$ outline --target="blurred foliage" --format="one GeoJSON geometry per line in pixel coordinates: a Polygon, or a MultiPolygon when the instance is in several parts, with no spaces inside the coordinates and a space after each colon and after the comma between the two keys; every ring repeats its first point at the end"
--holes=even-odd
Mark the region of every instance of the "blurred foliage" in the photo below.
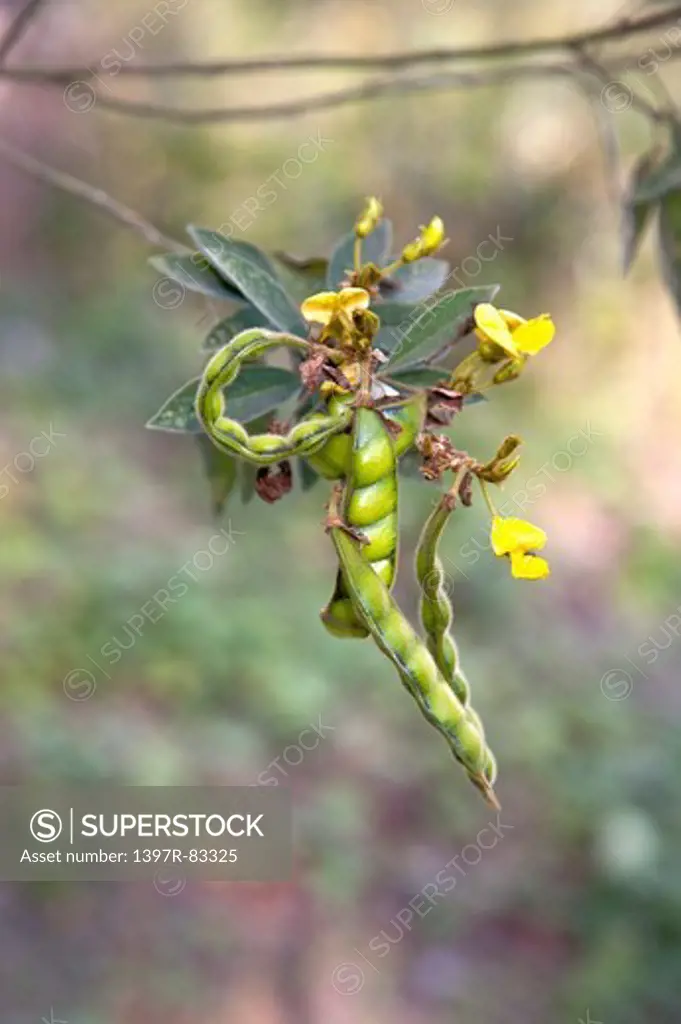
{"type": "MultiPolygon", "coordinates": [[[[489,553],[484,509],[461,510],[446,544],[462,659],[499,762],[505,838],[456,878],[456,888],[406,928],[395,917],[490,821],[372,646],[334,641],[313,623],[334,572],[319,490],[302,491],[275,506],[236,503],[214,524],[193,439],[143,431],[144,424],[178,384],[201,371],[201,341],[226,310],[189,290],[175,308],[159,303],[141,240],[75,203],[2,168],[6,228],[1,239],[2,494],[2,759],[6,784],[31,779],[117,780],[132,784],[252,783],[265,771],[293,789],[297,811],[298,874],[288,887],[189,885],[178,899],[164,899],[150,886],[0,886],[3,1018],[15,1024],[53,1014],[74,1024],[162,1024],[350,1022],[532,1024],[549,1019],[668,1024],[678,1021],[681,884],[675,868],[681,832],[676,779],[681,771],[678,682],[681,648],[674,617],[681,603],[679,454],[681,353],[673,305],[658,279],[652,238],[644,237],[632,276],[622,282],[620,213],[609,201],[596,137],[584,102],[568,83],[525,83],[467,94],[404,97],[280,124],[186,129],[74,113],[48,94],[4,92],[5,121],[38,153],[105,187],[180,237],[185,222],[233,226],[235,236],[273,250],[292,237],[294,257],[328,251],[367,193],[382,194],[401,238],[437,209],[452,235],[446,254],[461,288],[499,280],[503,304],[531,313],[552,310],[560,337],[527,376],[457,422],[456,444],[486,458],[511,428],[527,441],[520,469],[504,491],[510,505],[548,529],[554,576],[538,588],[519,588],[489,553]],[[222,529],[233,530],[230,549],[131,644],[129,619],[222,529]],[[294,180],[280,169],[318,131],[333,142],[294,180]],[[321,718],[325,733],[299,765],[286,763],[283,752],[321,718]],[[333,970],[344,961],[360,965],[366,982],[354,996],[333,988],[333,970]],[[80,667],[95,675],[96,689],[88,700],[68,699],[66,678],[80,667]],[[244,203],[277,171],[276,201],[244,220],[244,203]],[[19,454],[51,427],[61,436],[29,472],[19,454]],[[491,235],[504,238],[492,262],[483,263],[477,247],[491,235]],[[384,930],[394,941],[381,960],[368,944],[384,930]],[[107,643],[121,653],[113,666],[100,655],[107,643]]],[[[574,29],[594,14],[593,4],[458,4],[441,17],[419,3],[187,4],[157,37],[145,37],[143,59],[328,47],[388,49],[574,29]]],[[[34,59],[118,49],[147,10],[130,1],[90,17],[59,3],[50,14],[48,42],[37,31],[24,45],[34,59]]],[[[419,528],[437,493],[404,480],[401,603],[416,607],[409,565],[419,528]]],[[[627,161],[647,150],[644,124],[631,112],[618,114],[627,161]]],[[[227,100],[249,97],[249,81],[218,85],[227,100]]]]}

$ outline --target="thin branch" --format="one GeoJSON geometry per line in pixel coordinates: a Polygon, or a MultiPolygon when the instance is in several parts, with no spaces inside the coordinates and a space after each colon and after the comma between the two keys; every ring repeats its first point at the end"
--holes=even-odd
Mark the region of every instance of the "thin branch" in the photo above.
{"type": "Polygon", "coordinates": [[[27,0],[26,4],[17,14],[9,26],[4,36],[0,42],[0,65],[2,65],[13,48],[18,42],[25,32],[43,4],[46,0],[27,0]]]}
{"type": "Polygon", "coordinates": [[[39,180],[79,198],[97,207],[114,219],[137,231],[153,246],[172,249],[179,252],[185,252],[186,248],[164,234],[137,212],[110,196],[105,192],[67,173],[55,169],[0,138],[0,158],[39,180]]]}
{"type": "MultiPolygon", "coordinates": [[[[180,62],[154,65],[122,62],[115,75],[133,77],[216,76],[270,72],[305,71],[314,69],[377,70],[394,70],[415,67],[421,64],[458,62],[554,53],[625,39],[665,26],[681,17],[681,3],[673,7],[637,18],[625,18],[600,28],[563,37],[545,37],[532,40],[521,40],[492,45],[401,52],[381,55],[364,55],[346,54],[283,56],[210,62],[180,62]]],[[[48,81],[64,85],[76,80],[86,80],[96,72],[99,61],[94,59],[88,66],[0,68],[0,76],[26,81],[48,81]]]]}
{"type": "MultiPolygon", "coordinates": [[[[584,52],[578,54],[579,66],[584,73],[586,94],[589,100],[608,171],[607,178],[608,191],[612,205],[618,210],[621,205],[621,182],[622,176],[620,143],[615,124],[616,111],[610,109],[604,102],[603,90],[599,88],[599,83],[604,80],[611,85],[612,80],[607,70],[584,52]]],[[[630,97],[628,92],[624,98],[630,97]]]]}
{"type": "MultiPolygon", "coordinates": [[[[159,104],[126,100],[92,91],[92,105],[124,115],[147,119],[156,119],[180,125],[193,126],[214,123],[237,123],[292,119],[315,112],[368,101],[384,96],[443,91],[452,89],[490,87],[519,79],[554,76],[563,77],[574,75],[582,70],[578,60],[570,63],[537,63],[529,65],[514,65],[467,72],[449,72],[423,77],[390,77],[374,80],[355,86],[274,104],[189,109],[159,104]]],[[[677,123],[677,115],[671,111],[654,109],[634,93],[631,105],[659,123],[677,123]]],[[[627,72],[627,67],[623,65],[612,69],[603,68],[604,75],[627,72]]],[[[669,58],[681,57],[681,51],[669,58]]],[[[608,84],[614,80],[607,76],[605,80],[608,84]]]]}
{"type": "MultiPolygon", "coordinates": [[[[577,67],[602,83],[604,88],[600,99],[607,101],[607,97],[603,95],[608,86],[619,86],[626,91],[626,98],[629,106],[648,117],[656,123],[665,124],[671,124],[678,123],[678,111],[671,109],[663,109],[656,107],[642,96],[632,87],[613,80],[611,69],[595,60],[584,49],[576,47],[577,67]]],[[[681,51],[675,55],[669,54],[672,59],[681,58],[681,51]]],[[[620,71],[625,74],[628,69],[625,65],[620,71]]]]}

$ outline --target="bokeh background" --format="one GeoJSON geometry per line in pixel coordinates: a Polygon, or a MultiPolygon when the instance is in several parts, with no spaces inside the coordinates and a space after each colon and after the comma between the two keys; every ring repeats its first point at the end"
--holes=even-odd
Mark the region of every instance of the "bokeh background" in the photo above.
{"type": "MultiPolygon", "coordinates": [[[[380,194],[404,241],[436,211],[447,223],[451,265],[461,267],[491,233],[506,239],[493,262],[458,271],[461,285],[501,282],[504,304],[527,315],[550,310],[559,326],[558,338],[520,381],[456,420],[458,444],[485,458],[510,431],[526,439],[522,465],[504,489],[509,507],[547,529],[553,574],[545,584],[516,583],[488,550],[486,512],[481,503],[455,516],[444,546],[463,662],[499,762],[503,827],[491,849],[481,850],[475,837],[497,817],[484,806],[371,644],[334,641],[317,620],[335,571],[322,527],[324,487],[272,505],[232,503],[222,524],[236,541],[104,674],[89,661],[113,637],[127,645],[125,623],[216,533],[205,483],[192,441],[142,429],[167,395],[200,369],[199,343],[221,310],[190,294],[175,309],[158,303],[145,240],[77,200],[0,165],[0,386],[2,701],[0,753],[3,782],[107,780],[136,785],[251,784],[265,773],[292,789],[296,811],[295,881],[277,886],[192,883],[170,898],[148,884],[0,885],[0,991],[6,1024],[62,1019],[70,1024],[399,1024],[678,1021],[681,946],[679,670],[681,666],[681,341],[673,304],[660,281],[650,240],[627,281],[620,274],[620,217],[598,132],[602,118],[572,81],[553,79],[473,91],[401,96],[281,122],[189,128],[127,118],[64,100],[60,91],[1,83],[2,134],[47,162],[102,187],[178,239],[186,222],[217,226],[231,221],[260,185],[278,173],[277,199],[234,235],[304,256],[328,251],[368,193],[380,194]],[[419,894],[457,854],[456,886],[424,912],[419,894]],[[328,141],[297,179],[281,170],[307,139],[328,141]],[[54,431],[45,457],[26,459],[32,440],[54,431]],[[317,725],[320,742],[301,756],[300,734],[317,725]]],[[[84,0],[54,0],[31,27],[11,61],[97,64],[112,49],[138,62],[294,52],[374,52],[568,32],[604,21],[618,6],[602,2],[358,0],[191,0],[138,45],[129,36],[151,7],[141,0],[104,5],[84,0]]],[[[111,82],[100,69],[103,85],[139,100],[208,105],[274,101],[353,82],[349,72],[201,81],[111,82]]],[[[401,602],[415,612],[410,556],[436,489],[408,480],[403,487],[401,602]]],[[[650,124],[630,109],[614,116],[625,168],[649,143],[650,124]]]]}

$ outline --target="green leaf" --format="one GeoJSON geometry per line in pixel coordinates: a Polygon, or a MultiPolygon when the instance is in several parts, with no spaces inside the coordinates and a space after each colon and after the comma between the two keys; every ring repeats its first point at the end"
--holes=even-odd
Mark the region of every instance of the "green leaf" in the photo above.
{"type": "Polygon", "coordinates": [[[303,459],[299,460],[300,470],[301,487],[304,492],[310,490],[319,482],[321,478],[317,472],[303,459]]]}
{"type": "Polygon", "coordinates": [[[240,494],[243,505],[249,504],[255,495],[256,490],[257,466],[242,460],[240,462],[240,494]]]}
{"type": "Polygon", "coordinates": [[[433,355],[450,340],[454,340],[457,332],[471,315],[475,304],[492,301],[499,289],[498,285],[472,287],[445,294],[431,304],[424,303],[423,311],[400,336],[399,342],[389,360],[387,373],[392,373],[395,369],[409,367],[433,355]]]}
{"type": "Polygon", "coordinates": [[[388,373],[390,380],[415,387],[432,387],[445,384],[449,375],[446,370],[438,370],[427,367],[413,367],[412,369],[400,371],[393,374],[388,373]]]}
{"type": "Polygon", "coordinates": [[[277,252],[274,256],[274,262],[277,273],[287,291],[298,304],[302,303],[305,298],[326,288],[326,276],[328,268],[328,259],[314,257],[307,259],[300,259],[283,252],[277,252]]]}
{"type": "MultiPolygon", "coordinates": [[[[230,285],[213,269],[200,252],[183,254],[171,253],[153,256],[149,260],[150,264],[164,276],[181,285],[184,289],[218,299],[241,303],[245,301],[242,293],[230,285]]],[[[161,288],[162,282],[157,282],[154,291],[155,302],[163,308],[175,308],[180,305],[183,295],[176,296],[169,287],[165,296],[161,288]]]]}
{"type": "Polygon", "coordinates": [[[200,450],[207,478],[209,482],[213,514],[217,517],[221,515],[236,484],[238,472],[238,460],[217,448],[204,433],[195,437],[200,450]]]}
{"type": "Polygon", "coordinates": [[[645,203],[658,200],[668,193],[681,188],[681,148],[678,144],[661,162],[658,154],[654,151],[648,156],[648,167],[638,183],[632,199],[637,203],[645,203]]]}
{"type": "Polygon", "coordinates": [[[397,303],[417,303],[431,296],[441,288],[447,279],[449,272],[449,264],[445,261],[430,257],[426,257],[415,262],[400,267],[388,278],[381,285],[381,293],[383,297],[397,303]]]}
{"type": "Polygon", "coordinates": [[[628,272],[635,258],[646,227],[656,208],[656,202],[651,200],[640,201],[636,197],[639,190],[649,174],[656,161],[655,153],[647,153],[635,164],[623,204],[623,259],[624,273],[628,272]]]}
{"type": "MultiPolygon", "coordinates": [[[[347,275],[347,271],[354,270],[354,249],[355,237],[354,232],[350,232],[341,238],[334,248],[329,262],[326,285],[330,290],[337,290],[347,275]]],[[[392,226],[390,221],[385,219],[380,221],[375,231],[362,240],[361,253],[362,264],[372,262],[380,267],[385,264],[390,248],[392,240],[392,226]]]]}
{"type": "Polygon", "coordinates": [[[380,301],[372,303],[371,309],[380,317],[382,326],[394,326],[405,325],[411,322],[419,304],[380,301]]]}
{"type": "Polygon", "coordinates": [[[665,196],[660,207],[659,226],[659,237],[663,276],[667,286],[673,297],[680,315],[681,315],[681,189],[665,196]]]}
{"type": "MultiPolygon", "coordinates": [[[[248,366],[243,369],[238,377],[229,387],[228,410],[230,417],[247,424],[257,417],[272,411],[298,391],[300,387],[300,380],[297,375],[281,368],[268,366],[248,366]]],[[[196,415],[194,407],[200,376],[189,381],[171,395],[147,425],[151,429],[185,433],[204,433],[196,415]]]]}
{"type": "Polygon", "coordinates": [[[298,310],[274,275],[272,266],[265,256],[248,243],[228,239],[214,231],[190,226],[188,232],[216,270],[236,286],[256,308],[260,310],[277,329],[305,336],[307,332],[305,324],[298,310]]]}
{"type": "Polygon", "coordinates": [[[214,325],[202,344],[202,350],[206,352],[214,352],[221,348],[242,331],[257,327],[272,327],[266,316],[249,304],[228,317],[224,318],[214,325]]]}

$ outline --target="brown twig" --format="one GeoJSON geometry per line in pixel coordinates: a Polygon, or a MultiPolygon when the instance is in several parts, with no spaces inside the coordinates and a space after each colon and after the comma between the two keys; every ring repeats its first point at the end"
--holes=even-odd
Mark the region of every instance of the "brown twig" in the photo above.
{"type": "MultiPolygon", "coordinates": [[[[121,65],[116,75],[132,77],[214,76],[274,72],[303,71],[318,69],[359,70],[395,70],[415,67],[421,64],[489,60],[543,53],[567,52],[575,48],[627,39],[669,24],[681,17],[681,3],[672,7],[637,18],[624,18],[599,28],[563,37],[547,37],[490,45],[402,52],[380,55],[343,54],[284,56],[208,62],[179,62],[153,65],[136,63],[121,65]]],[[[94,60],[87,66],[44,67],[13,69],[1,69],[0,74],[26,80],[50,80],[63,85],[75,80],[87,79],[99,61],[94,60]]]]}
{"type": "Polygon", "coordinates": [[[3,65],[10,52],[24,34],[33,19],[37,15],[46,0],[27,0],[26,4],[17,14],[10,24],[0,43],[0,65],[3,65]]]}
{"type": "Polygon", "coordinates": [[[169,248],[179,252],[187,251],[185,247],[163,233],[141,215],[129,207],[110,196],[100,188],[94,187],[70,174],[55,169],[0,138],[0,158],[39,180],[88,202],[97,207],[119,222],[133,228],[155,247],[169,248]]]}

